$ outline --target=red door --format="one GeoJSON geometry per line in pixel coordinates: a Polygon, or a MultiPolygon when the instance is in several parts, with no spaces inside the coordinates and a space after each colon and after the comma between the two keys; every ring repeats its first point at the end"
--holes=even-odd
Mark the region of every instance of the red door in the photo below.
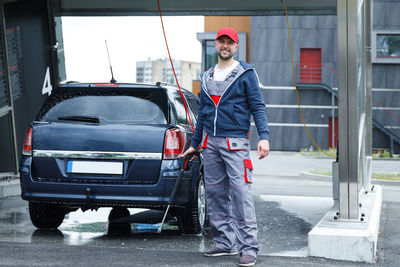
{"type": "Polygon", "coordinates": [[[321,83],[321,48],[301,48],[300,51],[300,82],[303,83],[321,83]]]}

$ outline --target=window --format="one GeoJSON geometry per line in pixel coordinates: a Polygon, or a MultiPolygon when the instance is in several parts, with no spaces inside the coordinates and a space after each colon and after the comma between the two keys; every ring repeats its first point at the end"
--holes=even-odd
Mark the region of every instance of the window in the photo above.
{"type": "Polygon", "coordinates": [[[174,99],[174,104],[176,112],[177,118],[176,118],[179,124],[188,124],[190,123],[187,117],[187,115],[185,107],[183,103],[180,95],[177,95],[174,99]]]}
{"type": "MultiPolygon", "coordinates": [[[[190,125],[190,122],[187,116],[186,110],[181,98],[181,96],[178,90],[168,90],[168,94],[172,105],[172,110],[177,123],[180,124],[190,125]]],[[[188,105],[188,101],[186,98],[186,102],[188,105]]]]}
{"type": "Polygon", "coordinates": [[[387,30],[383,31],[374,31],[372,37],[372,63],[391,63],[400,64],[400,31],[393,31],[387,30]]]}
{"type": "Polygon", "coordinates": [[[191,108],[191,109],[196,117],[198,116],[199,103],[198,100],[195,99],[191,97],[189,98],[187,97],[189,105],[191,108]]]}
{"type": "Polygon", "coordinates": [[[199,101],[197,100],[192,96],[185,95],[186,99],[187,99],[187,103],[191,112],[191,118],[194,125],[195,128],[195,126],[197,121],[199,105],[199,101]]]}
{"type": "Polygon", "coordinates": [[[79,120],[67,119],[66,118],[80,117],[97,118],[101,124],[165,124],[166,120],[163,112],[158,105],[146,99],[132,96],[118,96],[106,95],[104,96],[81,96],[70,98],[60,102],[54,106],[44,115],[42,120],[48,122],[60,122],[81,123],[79,120]]]}
{"type": "Polygon", "coordinates": [[[392,34],[377,34],[377,42],[376,57],[381,57],[400,58],[400,35],[392,34]]]}

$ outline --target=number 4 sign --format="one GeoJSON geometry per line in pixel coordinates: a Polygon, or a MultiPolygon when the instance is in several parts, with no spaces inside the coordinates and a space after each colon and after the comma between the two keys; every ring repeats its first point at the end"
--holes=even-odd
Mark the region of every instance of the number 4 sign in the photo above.
{"type": "Polygon", "coordinates": [[[53,88],[52,88],[50,76],[50,72],[49,67],[47,67],[44,81],[42,89],[42,93],[43,95],[47,93],[48,93],[49,97],[50,96],[53,88]]]}

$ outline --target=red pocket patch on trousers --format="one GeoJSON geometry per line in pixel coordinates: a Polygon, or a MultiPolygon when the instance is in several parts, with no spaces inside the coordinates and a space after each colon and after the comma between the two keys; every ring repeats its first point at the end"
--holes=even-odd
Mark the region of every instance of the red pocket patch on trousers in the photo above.
{"type": "Polygon", "coordinates": [[[248,172],[248,169],[252,171],[253,169],[252,163],[251,160],[247,159],[244,159],[244,178],[246,183],[252,183],[251,178],[251,173],[249,176],[248,172]]]}

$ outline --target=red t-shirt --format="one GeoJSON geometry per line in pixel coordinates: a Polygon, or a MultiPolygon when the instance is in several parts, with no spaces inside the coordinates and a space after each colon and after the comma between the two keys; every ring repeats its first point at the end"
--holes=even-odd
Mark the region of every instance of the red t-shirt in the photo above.
{"type": "Polygon", "coordinates": [[[217,96],[211,95],[212,100],[214,101],[215,105],[219,105],[218,104],[220,100],[221,96],[217,96]]]}

